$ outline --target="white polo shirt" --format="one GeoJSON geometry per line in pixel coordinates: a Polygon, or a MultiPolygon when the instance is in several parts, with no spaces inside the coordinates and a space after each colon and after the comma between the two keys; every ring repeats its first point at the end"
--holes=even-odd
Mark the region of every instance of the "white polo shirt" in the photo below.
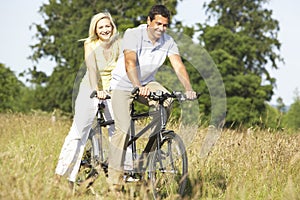
{"type": "Polygon", "coordinates": [[[129,29],[125,32],[122,42],[122,46],[121,53],[118,59],[116,67],[112,72],[112,79],[110,83],[112,89],[131,91],[133,88],[132,82],[128,79],[125,68],[125,61],[123,52],[126,48],[126,50],[132,50],[136,52],[137,58],[137,63],[136,63],[138,74],[139,79],[142,85],[144,85],[150,82],[155,80],[155,75],[160,66],[163,64],[167,56],[174,54],[179,54],[179,51],[177,45],[171,36],[165,33],[161,37],[157,42],[153,45],[148,36],[147,31],[147,24],[143,24],[135,28],[129,29]]]}

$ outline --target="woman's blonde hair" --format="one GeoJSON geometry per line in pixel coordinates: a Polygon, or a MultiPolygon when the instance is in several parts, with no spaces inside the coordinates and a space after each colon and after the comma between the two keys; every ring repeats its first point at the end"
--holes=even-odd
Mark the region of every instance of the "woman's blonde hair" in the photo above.
{"type": "Polygon", "coordinates": [[[117,28],[109,12],[102,12],[93,16],[91,20],[89,30],[89,34],[88,38],[86,38],[79,41],[92,42],[98,40],[99,38],[96,32],[96,26],[98,21],[105,18],[109,19],[112,26],[112,34],[109,41],[107,42],[109,43],[116,39],[117,33],[117,28]]]}

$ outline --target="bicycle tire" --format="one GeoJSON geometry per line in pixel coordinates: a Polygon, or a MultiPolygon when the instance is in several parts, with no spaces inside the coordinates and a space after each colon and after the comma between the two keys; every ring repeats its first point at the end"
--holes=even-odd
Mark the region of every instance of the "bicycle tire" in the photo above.
{"type": "Polygon", "coordinates": [[[102,138],[100,138],[100,134],[98,134],[100,130],[99,129],[98,125],[97,127],[93,128],[92,131],[94,131],[94,135],[93,133],[90,138],[92,145],[92,151],[91,149],[92,156],[92,160],[91,158],[92,165],[96,166],[100,164],[101,165],[107,165],[108,156],[109,146],[109,140],[107,134],[102,133],[102,138]],[[100,141],[101,139],[102,141],[102,142],[100,141]]]}
{"type": "Polygon", "coordinates": [[[162,161],[160,165],[159,158],[159,153],[157,150],[153,153],[149,163],[149,176],[150,186],[153,193],[153,197],[156,199],[162,199],[168,197],[173,194],[174,195],[179,194],[184,197],[184,194],[188,176],[188,161],[185,146],[180,136],[172,131],[168,131],[163,134],[162,140],[160,145],[160,149],[162,161]]]}
{"type": "Polygon", "coordinates": [[[99,134],[96,134],[99,129],[96,125],[94,128],[92,128],[85,146],[85,149],[83,154],[79,171],[77,177],[77,181],[76,181],[78,185],[84,184],[88,184],[85,186],[87,187],[93,183],[93,179],[97,178],[100,172],[101,169],[107,177],[107,170],[108,166],[107,162],[108,154],[108,138],[102,135],[102,147],[101,146],[100,148],[99,139],[99,134]],[[102,148],[103,153],[102,157],[101,155],[100,157],[101,152],[100,149],[102,148]]]}
{"type": "Polygon", "coordinates": [[[86,187],[90,186],[89,185],[89,183],[87,183],[88,179],[90,179],[98,176],[98,172],[95,170],[95,166],[93,158],[93,150],[92,140],[90,137],[87,141],[84,152],[82,158],[79,170],[77,175],[76,182],[78,186],[80,186],[86,184],[86,187]]]}

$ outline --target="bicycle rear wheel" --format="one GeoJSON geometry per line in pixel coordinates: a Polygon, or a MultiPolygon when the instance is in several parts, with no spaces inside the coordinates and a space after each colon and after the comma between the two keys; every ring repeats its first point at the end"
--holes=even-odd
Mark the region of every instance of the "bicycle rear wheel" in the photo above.
{"type": "Polygon", "coordinates": [[[163,134],[163,138],[160,145],[160,151],[156,150],[150,160],[149,167],[149,171],[150,185],[153,192],[154,198],[165,198],[171,195],[179,194],[182,196],[184,195],[185,187],[187,182],[188,170],[188,161],[186,152],[184,144],[181,138],[177,134],[172,131],[170,131],[163,134]]]}

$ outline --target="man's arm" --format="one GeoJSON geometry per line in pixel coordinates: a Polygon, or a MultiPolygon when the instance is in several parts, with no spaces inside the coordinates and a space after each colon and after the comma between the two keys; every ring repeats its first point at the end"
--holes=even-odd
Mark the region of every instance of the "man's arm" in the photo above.
{"type": "Polygon", "coordinates": [[[139,95],[143,96],[147,96],[150,94],[150,90],[146,87],[143,87],[138,77],[138,74],[136,66],[136,52],[131,50],[124,50],[125,64],[126,72],[129,79],[132,83],[133,87],[139,87],[139,95]]]}
{"type": "Polygon", "coordinates": [[[190,81],[189,76],[186,70],[186,68],[183,63],[181,58],[180,55],[176,54],[172,54],[174,55],[170,55],[169,58],[172,66],[178,78],[184,87],[186,91],[186,94],[188,98],[192,99],[196,98],[196,94],[193,90],[190,81]]]}
{"type": "Polygon", "coordinates": [[[124,54],[125,64],[126,72],[129,79],[132,83],[133,87],[141,87],[141,84],[138,78],[138,74],[136,66],[136,52],[131,50],[124,50],[124,54]]]}

